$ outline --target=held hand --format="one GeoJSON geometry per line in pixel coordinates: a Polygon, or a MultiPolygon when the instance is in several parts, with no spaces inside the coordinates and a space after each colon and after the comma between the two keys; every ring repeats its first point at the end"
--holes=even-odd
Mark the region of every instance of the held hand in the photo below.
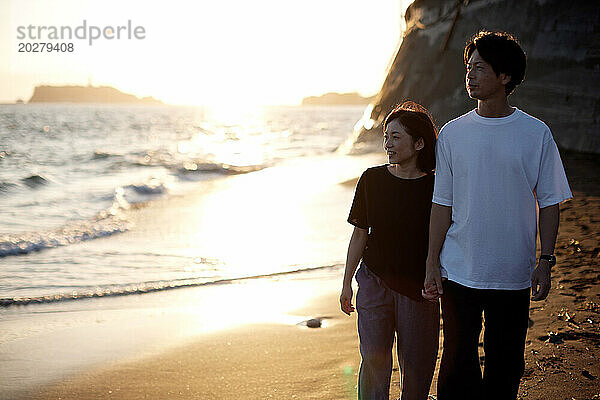
{"type": "Polygon", "coordinates": [[[428,260],[426,264],[426,274],[424,284],[424,289],[422,289],[422,296],[427,300],[432,302],[436,302],[440,298],[443,293],[442,279],[441,274],[439,260],[437,263],[431,262],[428,260]]]}
{"type": "Polygon", "coordinates": [[[532,275],[531,281],[532,285],[532,300],[537,301],[544,300],[548,295],[551,287],[550,272],[550,268],[547,261],[541,260],[537,267],[535,269],[532,275]]]}
{"type": "Polygon", "coordinates": [[[352,303],[353,292],[351,286],[344,286],[341,293],[340,298],[340,303],[341,309],[345,314],[350,315],[355,309],[352,303]]]}

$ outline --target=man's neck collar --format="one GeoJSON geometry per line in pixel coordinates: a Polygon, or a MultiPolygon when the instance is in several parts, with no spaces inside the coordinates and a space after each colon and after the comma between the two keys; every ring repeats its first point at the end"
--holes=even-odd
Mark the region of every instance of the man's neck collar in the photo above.
{"type": "Polygon", "coordinates": [[[478,105],[476,111],[478,115],[483,117],[490,118],[497,118],[506,117],[512,114],[515,109],[509,105],[508,101],[506,97],[502,98],[504,99],[498,100],[494,99],[486,100],[478,100],[478,105]]]}

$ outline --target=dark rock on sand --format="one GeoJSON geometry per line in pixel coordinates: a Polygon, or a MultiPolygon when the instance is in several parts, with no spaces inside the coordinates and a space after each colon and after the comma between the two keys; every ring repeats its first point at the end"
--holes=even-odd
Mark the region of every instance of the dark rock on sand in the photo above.
{"type": "Polygon", "coordinates": [[[320,328],[322,324],[322,320],[319,318],[314,318],[316,319],[311,319],[307,321],[306,322],[306,326],[310,328],[320,328]]]}
{"type": "Polygon", "coordinates": [[[585,370],[583,370],[582,373],[583,376],[591,380],[595,380],[596,378],[596,377],[592,375],[589,371],[585,370]]]}

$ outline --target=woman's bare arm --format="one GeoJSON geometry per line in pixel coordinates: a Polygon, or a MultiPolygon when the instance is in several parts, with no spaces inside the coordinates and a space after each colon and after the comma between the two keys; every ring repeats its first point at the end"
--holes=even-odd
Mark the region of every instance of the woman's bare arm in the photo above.
{"type": "Polygon", "coordinates": [[[362,256],[368,237],[368,230],[357,227],[355,227],[351,237],[348,249],[342,289],[340,297],[340,302],[341,310],[349,316],[354,310],[352,303],[353,292],[352,291],[352,279],[362,256]]]}

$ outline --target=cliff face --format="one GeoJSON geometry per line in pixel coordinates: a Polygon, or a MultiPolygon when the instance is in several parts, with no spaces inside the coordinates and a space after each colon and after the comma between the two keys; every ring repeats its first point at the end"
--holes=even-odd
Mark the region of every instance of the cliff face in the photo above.
{"type": "Polygon", "coordinates": [[[430,110],[440,126],[459,115],[476,107],[476,102],[467,96],[464,86],[463,48],[470,37],[482,29],[507,31],[517,36],[526,52],[528,64],[525,80],[509,98],[510,103],[543,120],[549,125],[558,144],[562,148],[600,154],[600,8],[595,1],[533,0],[417,0],[406,10],[407,31],[380,92],[367,110],[346,147],[358,151],[380,145],[382,121],[395,104],[407,99],[419,102],[430,110]]]}
{"type": "Polygon", "coordinates": [[[161,104],[163,103],[151,97],[147,97],[140,99],[133,95],[124,93],[114,88],[105,86],[104,87],[78,86],[36,86],[29,103],[46,102],[62,102],[85,103],[131,103],[154,104],[161,104]]]}

